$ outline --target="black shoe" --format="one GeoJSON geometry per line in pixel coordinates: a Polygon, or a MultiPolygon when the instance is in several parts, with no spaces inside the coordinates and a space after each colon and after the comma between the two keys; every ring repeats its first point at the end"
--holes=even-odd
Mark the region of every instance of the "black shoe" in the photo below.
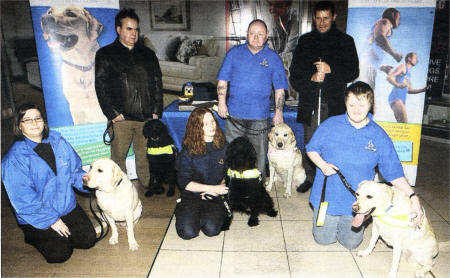
{"type": "Polygon", "coordinates": [[[312,183],[308,181],[305,181],[305,182],[298,187],[297,187],[296,191],[300,193],[304,193],[308,191],[312,186],[312,183]]]}
{"type": "Polygon", "coordinates": [[[167,197],[170,197],[174,195],[175,193],[175,189],[173,188],[169,188],[169,189],[166,194],[167,197]]]}

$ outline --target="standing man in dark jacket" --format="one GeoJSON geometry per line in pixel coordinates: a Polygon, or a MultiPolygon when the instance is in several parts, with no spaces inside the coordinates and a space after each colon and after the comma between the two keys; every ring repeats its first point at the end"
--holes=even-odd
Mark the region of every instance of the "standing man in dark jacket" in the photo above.
{"type": "Polygon", "coordinates": [[[147,186],[149,181],[148,162],[146,156],[146,140],[142,133],[142,129],[146,120],[161,117],[163,108],[162,101],[162,90],[161,72],[158,60],[154,52],[140,43],[137,43],[139,35],[139,18],[133,9],[123,9],[115,16],[115,25],[118,36],[114,42],[98,50],[96,55],[95,86],[98,99],[103,112],[113,126],[108,131],[112,138],[111,147],[111,157],[126,173],[126,166],[125,161],[129,148],[132,142],[136,160],[136,170],[138,178],[143,186],[147,186]]]}
{"type": "MultiPolygon", "coordinates": [[[[303,124],[305,145],[308,143],[319,123],[328,117],[345,113],[344,93],[347,83],[352,81],[359,76],[359,63],[356,49],[353,38],[337,29],[335,25],[336,14],[334,4],[329,1],[321,1],[316,4],[313,11],[313,19],[314,27],[313,31],[301,36],[296,47],[290,69],[290,82],[292,86],[299,94],[297,121],[303,124]],[[321,103],[319,110],[319,98],[321,103]]],[[[300,192],[305,192],[311,187],[315,174],[315,167],[305,155],[306,182],[296,189],[300,192]]]]}

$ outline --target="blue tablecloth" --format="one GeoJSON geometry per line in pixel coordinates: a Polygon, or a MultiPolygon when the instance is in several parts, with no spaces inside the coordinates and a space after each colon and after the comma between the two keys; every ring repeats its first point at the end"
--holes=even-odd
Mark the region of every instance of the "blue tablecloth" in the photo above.
{"type": "MultiPolygon", "coordinates": [[[[177,148],[181,151],[181,144],[184,138],[187,121],[191,111],[178,111],[178,100],[175,100],[164,109],[163,114],[162,120],[167,126],[170,134],[174,140],[177,148]]],[[[285,107],[283,115],[284,115],[284,122],[290,126],[293,130],[297,141],[297,145],[302,151],[304,147],[304,139],[303,125],[296,122],[296,118],[297,112],[296,108],[285,107]]],[[[225,120],[220,118],[217,114],[214,115],[218,118],[220,127],[224,130],[225,126],[225,120]]],[[[272,118],[274,113],[272,110],[271,116],[272,118]]]]}

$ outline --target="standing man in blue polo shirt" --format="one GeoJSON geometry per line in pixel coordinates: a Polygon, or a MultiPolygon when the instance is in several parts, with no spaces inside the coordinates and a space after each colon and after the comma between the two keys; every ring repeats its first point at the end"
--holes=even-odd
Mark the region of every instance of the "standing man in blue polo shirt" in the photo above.
{"type": "Polygon", "coordinates": [[[230,142],[238,136],[247,136],[257,152],[257,167],[265,179],[265,161],[268,145],[268,134],[270,127],[270,101],[272,85],[275,91],[275,113],[272,124],[276,125],[283,122],[284,90],[289,88],[288,82],[282,61],[278,54],[268,47],[267,41],[268,37],[268,31],[265,22],[259,19],[255,19],[249,25],[247,33],[247,40],[245,44],[233,47],[227,54],[219,71],[217,88],[218,96],[218,115],[223,118],[230,117],[226,122],[225,131],[226,140],[230,142]],[[227,100],[228,82],[229,90],[227,100]]]}

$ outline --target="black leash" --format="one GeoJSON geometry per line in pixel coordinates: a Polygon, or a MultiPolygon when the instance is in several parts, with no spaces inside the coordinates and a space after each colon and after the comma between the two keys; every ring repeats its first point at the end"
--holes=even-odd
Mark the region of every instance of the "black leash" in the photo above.
{"type": "Polygon", "coordinates": [[[242,131],[247,133],[249,135],[257,136],[264,133],[269,130],[275,125],[272,124],[267,127],[268,128],[258,129],[254,129],[247,127],[238,120],[233,118],[233,117],[228,116],[226,119],[230,121],[233,125],[233,126],[242,131]],[[255,132],[254,134],[250,133],[248,133],[248,130],[255,132]]]}
{"type": "Polygon", "coordinates": [[[112,121],[110,119],[107,124],[107,126],[103,135],[103,141],[105,145],[110,145],[114,138],[114,126],[112,121]],[[108,133],[108,129],[111,128],[110,140],[107,140],[106,137],[108,133]]]}
{"type": "Polygon", "coordinates": [[[356,197],[356,192],[352,189],[351,185],[350,185],[342,174],[339,170],[335,170],[338,175],[346,188],[347,188],[354,197],[356,197]]]}
{"type": "Polygon", "coordinates": [[[229,205],[225,197],[225,195],[214,196],[214,195],[206,193],[205,195],[204,193],[204,198],[209,201],[212,201],[216,199],[220,200],[224,205],[227,211],[227,216],[230,217],[232,216],[232,213],[229,205]]]}
{"type": "Polygon", "coordinates": [[[109,232],[109,223],[107,219],[104,214],[103,210],[97,205],[97,207],[104,221],[107,225],[107,228],[106,233],[104,230],[102,221],[97,215],[94,210],[92,205],[93,199],[93,194],[95,193],[91,193],[90,198],[90,209],[95,219],[96,219],[100,226],[101,230],[100,234],[98,238],[96,236],[96,241],[94,242],[97,242],[104,238],[109,232]]]}

